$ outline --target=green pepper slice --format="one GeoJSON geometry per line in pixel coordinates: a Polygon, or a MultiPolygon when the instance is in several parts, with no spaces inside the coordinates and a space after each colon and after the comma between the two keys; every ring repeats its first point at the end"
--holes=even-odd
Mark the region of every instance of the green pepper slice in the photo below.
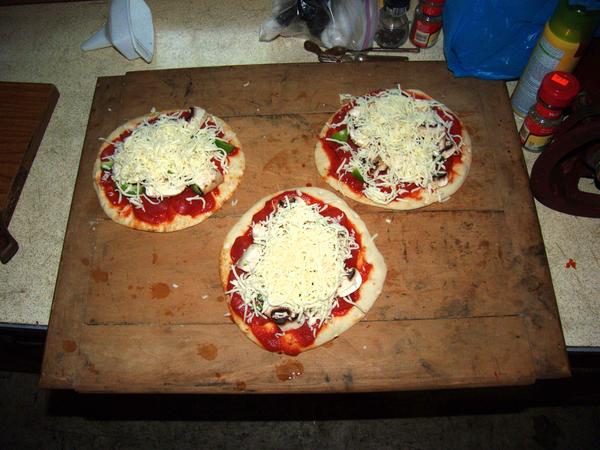
{"type": "Polygon", "coordinates": [[[365,181],[358,168],[354,168],[351,173],[352,176],[358,180],[364,183],[364,181],[365,181]]]}
{"type": "Polygon", "coordinates": [[[203,196],[203,193],[201,189],[198,185],[194,184],[190,185],[191,190],[195,193],[201,196],[203,196]]]}
{"type": "Polygon", "coordinates": [[[235,148],[235,146],[224,141],[217,139],[215,139],[215,143],[217,146],[218,147],[222,149],[228,154],[232,152],[235,148]]]}
{"type": "Polygon", "coordinates": [[[347,142],[347,141],[349,137],[349,132],[347,128],[340,130],[333,134],[330,138],[337,141],[343,142],[347,142]]]}
{"type": "Polygon", "coordinates": [[[114,162],[113,160],[107,160],[101,162],[101,169],[104,170],[108,170],[112,169],[114,162]]]}
{"type": "Polygon", "coordinates": [[[120,185],[121,189],[121,191],[127,195],[142,195],[145,191],[144,187],[140,184],[132,184],[124,183],[120,185]]]}

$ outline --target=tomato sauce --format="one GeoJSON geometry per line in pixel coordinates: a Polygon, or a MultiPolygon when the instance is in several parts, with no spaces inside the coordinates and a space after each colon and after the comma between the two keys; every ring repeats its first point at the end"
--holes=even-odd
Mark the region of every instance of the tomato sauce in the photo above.
{"type": "MultiPolygon", "coordinates": [[[[341,145],[327,139],[339,131],[347,129],[344,125],[329,128],[325,136],[320,139],[326,154],[330,162],[330,167],[327,175],[340,179],[343,182],[353,191],[357,193],[362,193],[365,183],[357,179],[350,173],[345,172],[339,175],[337,172],[341,165],[351,157],[352,153],[343,149],[341,145]]],[[[462,127],[460,122],[456,116],[439,108],[435,107],[438,116],[445,120],[452,120],[453,123],[450,130],[450,134],[460,136],[462,132],[462,127]]],[[[400,186],[406,191],[397,195],[396,199],[406,198],[421,199],[422,190],[412,183],[405,183],[400,186]]],[[[452,168],[462,160],[462,154],[454,154],[444,162],[444,167],[451,182],[455,174],[452,168]]],[[[330,123],[337,124],[344,120],[351,109],[355,106],[355,102],[349,102],[342,107],[334,116],[330,123]]],[[[357,151],[358,147],[349,136],[347,142],[353,151],[357,151]]],[[[419,94],[413,93],[413,97],[420,99],[428,98],[419,94]]],[[[382,91],[377,90],[368,94],[373,95],[382,91]]],[[[454,139],[457,144],[459,139],[454,139]]]]}
{"type": "MultiPolygon", "coordinates": [[[[299,349],[307,347],[314,342],[315,338],[307,323],[297,329],[288,331],[282,336],[279,328],[272,319],[255,316],[249,326],[254,335],[266,349],[276,352],[283,352],[290,355],[295,355],[299,353],[299,349]]],[[[340,218],[339,223],[347,229],[350,233],[354,232],[355,239],[359,247],[351,252],[351,257],[345,261],[346,267],[358,269],[363,279],[363,283],[367,281],[373,266],[364,260],[364,252],[360,235],[342,210],[328,204],[326,209],[320,213],[324,216],[340,218]]],[[[286,191],[266,202],[264,207],[253,216],[252,222],[257,223],[266,219],[279,206],[279,202],[286,197],[298,197],[298,193],[294,191],[286,191]]],[[[235,264],[253,242],[251,225],[247,230],[235,240],[230,251],[232,264],[235,264]]],[[[238,293],[233,293],[230,305],[234,313],[243,320],[245,308],[245,304],[238,293]]],[[[343,316],[354,306],[339,297],[338,304],[332,309],[332,315],[336,317],[343,316]]],[[[308,204],[317,204],[324,207],[325,203],[305,193],[301,192],[300,198],[308,204]]],[[[356,291],[349,296],[354,304],[360,299],[360,292],[356,291]]],[[[229,277],[227,290],[231,290],[233,286],[232,282],[236,278],[231,270],[229,277]]],[[[237,268],[238,275],[244,271],[237,268]]]]}
{"type": "MultiPolygon", "coordinates": [[[[146,197],[141,197],[144,209],[135,207],[126,208],[131,205],[126,196],[120,195],[111,177],[113,170],[102,170],[100,177],[100,183],[109,202],[120,209],[121,214],[126,215],[133,213],[137,219],[150,224],[157,225],[172,222],[178,214],[194,217],[213,210],[216,205],[215,197],[220,192],[218,187],[203,195],[204,202],[200,200],[189,201],[186,199],[197,196],[188,185],[179,195],[162,198],[164,199],[156,204],[157,199],[151,202],[146,197]]],[[[112,155],[116,150],[115,144],[123,141],[132,134],[134,129],[128,129],[123,132],[106,147],[101,154],[101,161],[112,155]]],[[[224,175],[224,169],[219,159],[213,158],[213,162],[220,173],[224,175]]],[[[192,118],[191,111],[184,111],[178,115],[188,121],[192,118]]],[[[228,154],[228,160],[239,153],[239,148],[235,147],[233,151],[228,154]]],[[[215,122],[209,119],[203,124],[202,129],[208,125],[215,126],[215,122]]],[[[224,138],[224,132],[218,131],[217,138],[224,138]]],[[[154,124],[159,118],[158,116],[147,121],[154,124]]],[[[178,114],[174,112],[173,116],[178,114]]]]}

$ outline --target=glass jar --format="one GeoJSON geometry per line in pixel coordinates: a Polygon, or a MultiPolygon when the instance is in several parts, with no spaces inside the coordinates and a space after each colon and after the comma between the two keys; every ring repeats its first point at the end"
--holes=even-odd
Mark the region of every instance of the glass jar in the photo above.
{"type": "Polygon", "coordinates": [[[385,0],[383,8],[380,10],[378,30],[375,35],[375,40],[378,45],[383,48],[398,48],[407,41],[409,32],[409,22],[406,14],[410,4],[410,0],[385,0]]]}
{"type": "Polygon", "coordinates": [[[437,42],[442,26],[442,15],[444,0],[421,0],[415,11],[414,21],[412,27],[410,35],[411,41],[415,46],[423,48],[430,48],[437,42]]]}

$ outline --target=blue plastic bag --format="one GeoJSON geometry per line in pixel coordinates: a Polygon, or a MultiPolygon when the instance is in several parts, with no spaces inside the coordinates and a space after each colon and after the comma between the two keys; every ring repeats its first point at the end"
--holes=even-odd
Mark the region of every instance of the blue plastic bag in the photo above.
{"type": "Polygon", "coordinates": [[[444,7],[443,16],[444,38],[444,51],[448,66],[455,76],[470,76],[486,79],[500,79],[507,80],[519,78],[526,65],[546,22],[554,11],[557,0],[448,0],[444,7]]]}

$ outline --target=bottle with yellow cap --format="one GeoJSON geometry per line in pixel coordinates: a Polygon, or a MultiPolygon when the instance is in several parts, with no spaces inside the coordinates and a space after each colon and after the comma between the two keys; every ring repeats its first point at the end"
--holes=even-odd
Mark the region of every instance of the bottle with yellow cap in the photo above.
{"type": "Polygon", "coordinates": [[[553,71],[571,72],[577,64],[592,36],[598,22],[598,15],[589,13],[585,8],[576,5],[570,6],[567,0],[559,0],[556,10],[545,26],[544,31],[532,53],[525,69],[512,96],[511,102],[514,112],[523,118],[536,102],[536,96],[542,80],[547,73],[553,71]]]}

